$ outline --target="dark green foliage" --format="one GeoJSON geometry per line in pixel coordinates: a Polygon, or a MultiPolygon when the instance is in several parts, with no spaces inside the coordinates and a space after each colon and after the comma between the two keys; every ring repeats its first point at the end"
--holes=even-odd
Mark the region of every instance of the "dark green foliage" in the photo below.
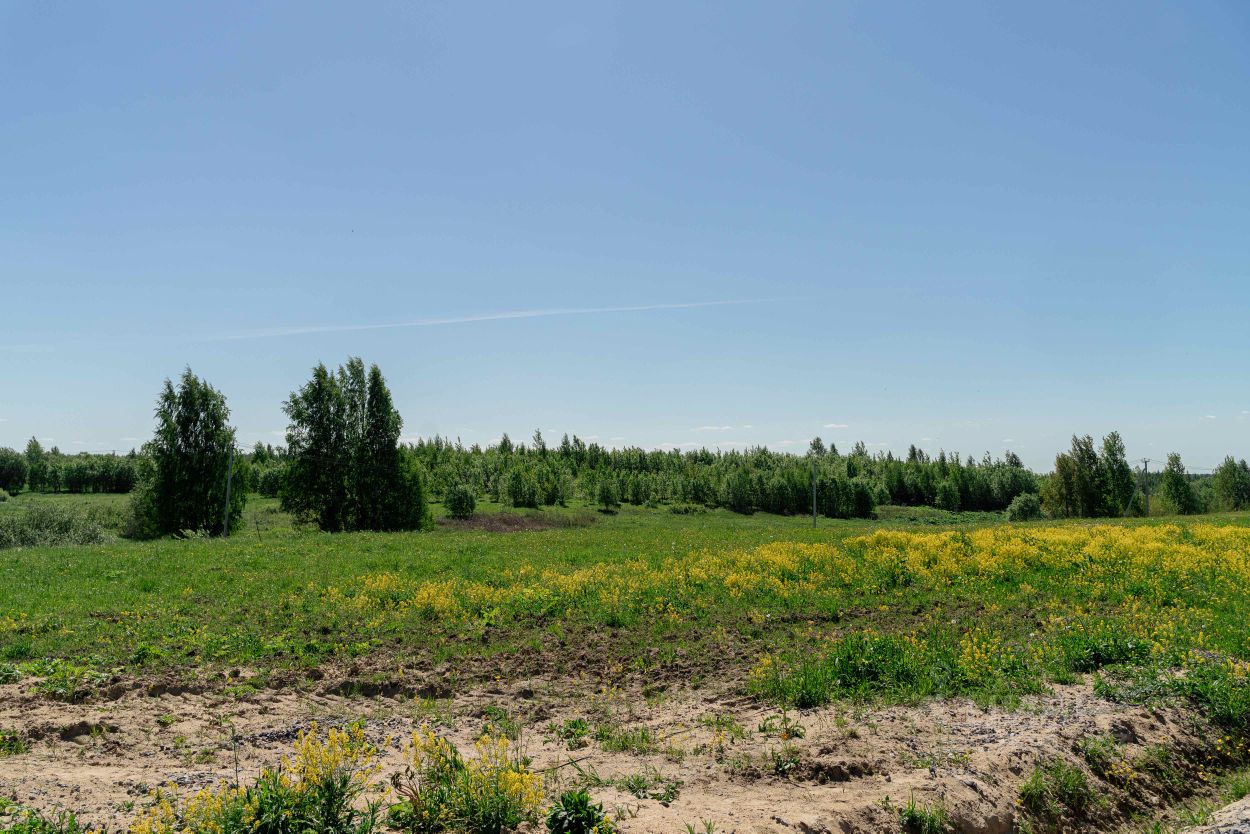
{"type": "Polygon", "coordinates": [[[283,405],[290,421],[287,434],[287,475],[282,492],[283,506],[301,518],[312,520],[325,531],[420,529],[429,517],[420,462],[401,451],[399,441],[402,421],[379,369],[374,364],[366,374],[363,362],[354,356],[333,375],[322,363],[314,368],[312,379],[283,405]]]}
{"type": "Polygon", "coordinates": [[[1172,452],[1168,456],[1167,463],[1160,482],[1160,495],[1174,513],[1181,514],[1192,514],[1200,512],[1202,508],[1182,462],[1179,453],[1172,452]]]}
{"type": "Polygon", "coordinates": [[[25,486],[27,481],[28,465],[24,456],[13,449],[5,447],[0,449],[0,488],[4,489],[11,494],[15,494],[21,491],[25,486]]]}
{"type": "Polygon", "coordinates": [[[1124,444],[1117,432],[1112,432],[1103,438],[1101,453],[1095,449],[1092,436],[1073,436],[1070,451],[1056,456],[1054,473],[1046,480],[1041,495],[1046,510],[1053,517],[1111,517],[1124,515],[1133,510],[1136,491],[1135,477],[1127,461],[1124,444]]]}
{"type": "Polygon", "coordinates": [[[1127,461],[1125,446],[1118,432],[1113,431],[1103,438],[1102,451],[1098,461],[1100,479],[1102,490],[1102,514],[1109,516],[1124,515],[1136,490],[1136,486],[1133,472],[1127,461]]]}
{"type": "Polygon", "coordinates": [[[444,503],[448,516],[457,519],[466,519],[472,517],[476,507],[476,495],[471,485],[462,482],[454,485],[449,489],[444,499],[444,503]]]}
{"type": "Polygon", "coordinates": [[[550,810],[547,817],[547,829],[550,834],[605,834],[616,829],[604,815],[602,804],[592,802],[588,793],[584,790],[564,791],[550,810]]]}
{"type": "Polygon", "coordinates": [[[1221,508],[1231,510],[1240,510],[1250,507],[1250,465],[1243,459],[1238,463],[1229,455],[1214,472],[1212,480],[1213,491],[1221,508]]]}
{"type": "MultiPolygon", "coordinates": [[[[177,388],[167,379],[156,408],[157,426],[153,440],[144,446],[148,462],[132,503],[132,519],[127,532],[137,537],[150,537],[190,531],[222,533],[224,520],[232,531],[238,527],[246,500],[246,488],[231,489],[229,512],[225,513],[225,496],[236,431],[228,425],[229,413],[224,396],[211,386],[196,377],[189,368],[184,371],[177,388]]],[[[236,456],[233,476],[245,483],[243,472],[247,464],[242,456],[236,456]]]]}
{"type": "Polygon", "coordinates": [[[952,478],[946,478],[939,483],[935,496],[934,504],[937,508],[953,512],[957,512],[960,508],[960,494],[958,486],[952,478]]]}
{"type": "Polygon", "coordinates": [[[598,483],[596,500],[600,507],[605,512],[613,512],[620,507],[620,500],[615,479],[610,476],[605,476],[600,478],[598,483]]]}
{"type": "Polygon", "coordinates": [[[1034,493],[1024,493],[1016,497],[1009,505],[1006,511],[1006,520],[1011,521],[1027,521],[1039,519],[1042,515],[1040,498],[1034,493]]]}
{"type": "Polygon", "coordinates": [[[133,451],[127,455],[82,453],[71,456],[65,455],[55,448],[45,451],[37,439],[32,437],[28,442],[23,456],[28,470],[27,486],[31,492],[112,493],[127,493],[133,489],[137,481],[138,457],[133,451]]]}

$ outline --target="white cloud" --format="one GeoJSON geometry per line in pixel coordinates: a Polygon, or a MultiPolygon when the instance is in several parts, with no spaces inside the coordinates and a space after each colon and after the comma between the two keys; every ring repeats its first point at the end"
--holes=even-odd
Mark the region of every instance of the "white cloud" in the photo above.
{"type": "Polygon", "coordinates": [[[608,442],[616,442],[623,441],[626,439],[622,436],[617,436],[615,437],[610,437],[608,442]]]}
{"type": "Polygon", "coordinates": [[[8,422],[7,418],[4,418],[0,417],[0,423],[8,422]]]}
{"type": "Polygon", "coordinates": [[[268,433],[273,436],[282,438],[285,437],[285,430],[272,430],[268,433]]]}
{"type": "Polygon", "coordinates": [[[822,426],[828,429],[844,429],[849,428],[849,424],[839,423],[827,423],[822,426]]]}
{"type": "Polygon", "coordinates": [[[790,446],[799,444],[804,441],[792,440],[780,440],[782,441],[777,441],[776,445],[781,446],[790,446]]]}
{"type": "Polygon", "coordinates": [[[1002,443],[1006,444],[1010,444],[1015,442],[1013,438],[1003,438],[1002,443]]]}
{"type": "Polygon", "coordinates": [[[725,431],[732,430],[733,427],[728,425],[719,426],[713,425],[698,426],[691,430],[698,432],[711,431],[725,431]]]}
{"type": "Polygon", "coordinates": [[[581,439],[588,441],[594,441],[599,439],[599,437],[596,433],[596,435],[589,435],[581,439]]]}
{"type": "Polygon", "coordinates": [[[868,447],[887,448],[890,444],[887,442],[873,442],[871,443],[866,443],[865,446],[868,447]]]}
{"type": "Polygon", "coordinates": [[[1201,417],[1200,419],[1207,421],[1212,421],[1218,418],[1214,415],[1209,415],[1209,414],[1201,417]]]}
{"type": "Polygon", "coordinates": [[[928,443],[933,441],[933,437],[922,437],[921,436],[920,441],[924,443],[928,443]]]}
{"type": "Polygon", "coordinates": [[[92,444],[87,443],[89,442],[78,440],[71,441],[72,445],[85,446],[92,444]]]}
{"type": "Polygon", "coordinates": [[[754,427],[750,424],[746,424],[739,427],[742,429],[751,429],[754,427]]]}
{"type": "Polygon", "coordinates": [[[297,326],[285,326],[215,334],[205,337],[204,341],[219,341],[290,336],[310,334],[438,326],[493,321],[565,316],[700,308],[718,306],[753,304],[776,299],[751,299],[719,300],[693,302],[606,307],[532,309],[413,320],[404,322],[365,324],[344,324],[297,326]]]}

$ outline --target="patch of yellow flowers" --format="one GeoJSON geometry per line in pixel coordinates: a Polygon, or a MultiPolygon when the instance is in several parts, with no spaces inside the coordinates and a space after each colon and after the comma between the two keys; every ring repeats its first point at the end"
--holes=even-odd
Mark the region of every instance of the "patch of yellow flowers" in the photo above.
{"type": "MultiPolygon", "coordinates": [[[[264,775],[276,779],[284,786],[297,793],[312,791],[329,777],[341,775],[347,777],[351,787],[362,793],[375,788],[380,766],[376,763],[377,749],[365,739],[363,729],[358,723],[345,729],[331,728],[322,737],[315,722],[307,731],[301,731],[292,754],[282,757],[279,769],[266,771],[264,775]]],[[[130,826],[130,834],[221,834],[232,806],[242,802],[238,812],[239,820],[246,828],[258,821],[259,799],[244,788],[223,783],[215,787],[202,789],[184,800],[174,785],[153,791],[151,807],[140,813],[130,826]]]]}

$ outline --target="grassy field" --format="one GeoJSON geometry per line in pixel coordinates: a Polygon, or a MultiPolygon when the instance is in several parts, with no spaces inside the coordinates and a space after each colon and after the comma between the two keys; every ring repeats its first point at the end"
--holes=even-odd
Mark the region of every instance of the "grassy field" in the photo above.
{"type": "Polygon", "coordinates": [[[505,666],[513,673],[575,674],[618,680],[633,675],[696,686],[710,675],[742,680],[755,694],[780,703],[806,707],[838,698],[909,698],[963,694],[1006,705],[1053,682],[1097,671],[1106,690],[1161,692],[1170,669],[1191,669],[1178,689],[1234,724],[1247,722],[1246,660],[1250,657],[1250,635],[1244,626],[1250,582],[1250,516],[1232,515],[1185,521],[1001,525],[991,519],[899,510],[888,522],[834,521],[711,512],[685,516],[641,507],[608,516],[579,507],[526,513],[530,530],[502,532],[444,525],[415,534],[325,534],[293,527],[271,500],[250,503],[247,531],[235,537],[0,551],[0,662],[5,676],[47,676],[51,690],[69,698],[114,674],[213,677],[243,666],[256,687],[274,671],[319,677],[326,666],[350,665],[383,683],[403,668],[430,671],[450,667],[456,679],[486,679],[505,666]]]}
{"type": "MultiPolygon", "coordinates": [[[[324,534],[294,525],[272,499],[250,501],[244,530],[228,540],[202,538],[0,550],[0,683],[55,709],[11,737],[29,759],[38,721],[70,721],[56,709],[100,708],[153,757],[167,756],[160,725],[145,729],[126,721],[98,694],[142,690],[159,699],[173,683],[244,709],[303,709],[274,699],[302,689],[340,697],[398,692],[426,720],[430,703],[469,703],[469,727],[505,726],[525,699],[495,700],[531,678],[572,703],[597,703],[603,692],[630,692],[672,739],[707,732],[705,776],[685,787],[691,810],[743,775],[761,791],[787,792],[804,768],[844,767],[845,747],[858,744],[867,763],[894,745],[902,762],[922,762],[913,745],[941,733],[912,705],[931,698],[947,704],[948,720],[978,725],[952,698],[971,698],[1003,722],[1030,710],[1049,715],[1045,752],[1018,786],[995,783],[988,805],[1018,804],[1035,823],[1115,825],[1159,803],[1219,794],[1216,778],[1250,762],[1250,514],[1122,521],[1006,524],[995,516],[885,507],[875,522],[793,518],[631,508],[609,516],[584,506],[514,513],[487,504],[471,522],[440,520],[431,531],[407,534],[324,534]],[[1130,749],[1108,733],[1089,730],[1074,749],[1055,730],[1069,719],[1026,697],[1066,686],[1084,713],[1157,705],[1186,718],[1169,726],[1177,750],[1143,742],[1130,749]],[[707,704],[737,704],[772,713],[755,732],[726,712],[665,716],[665,708],[705,692],[707,704]],[[882,710],[894,728],[862,738],[841,723],[845,706],[882,710]],[[833,722],[799,749],[789,731],[791,715],[804,722],[833,722]],[[1095,809],[1091,779],[1113,793],[1121,810],[1095,809]],[[731,758],[723,752],[727,737],[760,749],[731,758]]],[[[573,714],[560,724],[531,716],[562,748],[566,732],[580,731],[605,768],[640,755],[660,756],[659,729],[573,714]]],[[[528,819],[555,800],[554,791],[492,735],[478,751],[532,800],[528,819]]],[[[23,495],[0,508],[10,514],[41,502],[118,514],[124,498],[23,495]]],[[[140,834],[171,834],[192,809],[154,798],[134,825],[140,834]]],[[[943,811],[942,794],[929,793],[924,805],[898,805],[896,818],[913,828],[943,811]]],[[[333,734],[305,752],[315,759],[362,755],[359,744],[333,734]]],[[[422,722],[416,753],[438,760],[460,755],[422,722]]],[[[882,807],[873,779],[857,781],[857,817],[869,821],[882,807]]],[[[932,791],[929,769],[897,764],[910,790],[932,791]]],[[[222,786],[201,800],[224,809],[238,798],[222,786]]],[[[577,783],[611,791],[615,778],[582,775],[577,783]]],[[[994,755],[992,744],[979,752],[943,754],[947,763],[994,755]]],[[[33,763],[24,783],[47,788],[33,763]]],[[[52,744],[47,767],[70,761],[52,744]]],[[[322,790],[296,787],[290,803],[322,790]]],[[[436,771],[467,773],[448,758],[436,771]]],[[[1143,732],[1154,719],[1132,712],[1143,732]]],[[[409,819],[400,829],[432,831],[409,819]]]]}

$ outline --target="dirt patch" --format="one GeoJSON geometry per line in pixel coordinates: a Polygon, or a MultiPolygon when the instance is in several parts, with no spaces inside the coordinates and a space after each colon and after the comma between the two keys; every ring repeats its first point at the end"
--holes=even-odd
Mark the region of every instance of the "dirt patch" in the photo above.
{"type": "MultiPolygon", "coordinates": [[[[314,720],[324,727],[364,719],[369,736],[379,745],[385,774],[401,769],[404,740],[425,721],[466,750],[483,728],[488,707],[502,708],[520,728],[521,742],[537,768],[547,769],[551,790],[590,781],[592,794],[617,815],[623,832],[674,832],[709,819],[719,832],[898,832],[898,808],[911,800],[926,806],[944,805],[956,832],[1006,833],[1017,823],[1019,787],[1039,762],[1061,760],[1081,766],[1077,745],[1090,735],[1122,738],[1126,755],[1160,745],[1179,750],[1202,747],[1201,731],[1182,710],[1128,707],[1097,698],[1088,686],[1064,686],[1009,713],[960,700],[878,708],[834,706],[786,714],[728,691],[673,691],[647,700],[638,693],[543,678],[497,682],[451,696],[416,684],[353,692],[328,681],[315,691],[263,690],[239,700],[210,692],[136,686],[115,700],[73,704],[46,701],[21,685],[0,686],[0,727],[20,732],[31,751],[2,760],[0,793],[44,810],[73,809],[91,822],[123,830],[153,788],[170,783],[193,789],[239,778],[247,780],[275,762],[314,720]],[[613,732],[644,739],[623,753],[604,751],[613,732]],[[588,729],[583,738],[564,737],[565,721],[588,729]]],[[[1110,830],[1128,813],[1113,807],[1085,830],[1110,830]]],[[[1163,800],[1144,785],[1134,804],[1148,808],[1163,800]]]]}
{"type": "Polygon", "coordinates": [[[440,526],[459,531],[473,531],[503,533],[579,528],[589,526],[598,520],[592,513],[556,514],[503,512],[477,515],[467,519],[439,518],[436,523],[440,526]]]}

